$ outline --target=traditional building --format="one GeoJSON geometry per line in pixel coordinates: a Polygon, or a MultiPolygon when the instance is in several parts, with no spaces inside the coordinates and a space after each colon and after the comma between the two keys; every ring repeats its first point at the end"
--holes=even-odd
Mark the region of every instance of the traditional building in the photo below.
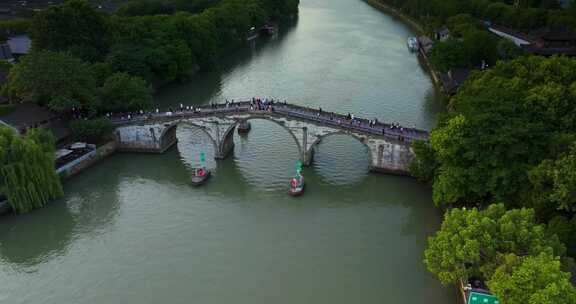
{"type": "Polygon", "coordinates": [[[576,56],[576,33],[573,32],[565,28],[545,28],[533,33],[534,41],[535,42],[523,48],[530,53],[537,55],[548,56],[557,55],[576,56]]]}

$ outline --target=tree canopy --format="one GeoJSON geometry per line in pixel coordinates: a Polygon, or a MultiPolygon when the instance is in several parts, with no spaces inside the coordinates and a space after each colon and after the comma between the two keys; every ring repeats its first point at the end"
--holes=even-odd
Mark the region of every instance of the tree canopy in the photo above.
{"type": "Polygon", "coordinates": [[[41,207],[51,200],[62,196],[63,192],[59,176],[55,173],[54,162],[54,140],[52,134],[43,129],[30,129],[25,137],[18,137],[12,130],[5,127],[0,127],[0,192],[5,193],[12,208],[15,212],[22,213],[41,207]]]}
{"type": "Polygon", "coordinates": [[[130,76],[128,73],[117,73],[107,78],[101,89],[100,95],[101,101],[100,111],[105,112],[125,112],[151,109],[153,102],[150,88],[142,78],[130,76]]]}
{"type": "Polygon", "coordinates": [[[506,0],[468,0],[464,1],[460,0],[382,0],[399,8],[410,15],[428,24],[433,27],[438,27],[444,24],[450,18],[456,15],[463,14],[467,14],[481,20],[485,20],[508,27],[526,30],[531,30],[546,26],[550,26],[561,25],[576,28],[576,12],[574,8],[568,9],[560,9],[558,1],[552,0],[520,0],[517,7],[514,5],[516,1],[506,0]]]}
{"type": "Polygon", "coordinates": [[[94,107],[96,99],[95,81],[87,64],[76,58],[64,53],[49,51],[37,51],[23,57],[20,62],[11,69],[4,91],[13,101],[26,102],[33,102],[47,106],[56,111],[64,112],[74,108],[90,108],[94,107]]]}
{"type": "MultiPolygon", "coordinates": [[[[435,166],[433,189],[433,200],[439,204],[462,202],[486,202],[492,200],[503,201],[512,206],[535,206],[528,172],[545,160],[558,157],[558,153],[565,151],[576,138],[576,88],[576,60],[560,57],[547,58],[531,56],[518,58],[509,62],[501,62],[492,69],[473,75],[471,79],[450,102],[451,111],[431,133],[430,144],[433,151],[435,166]]],[[[567,179],[556,183],[571,183],[567,179]]],[[[429,159],[429,153],[421,159],[429,159]]]]}
{"type": "Polygon", "coordinates": [[[486,278],[490,278],[498,263],[499,254],[535,255],[544,252],[563,254],[565,249],[556,236],[552,236],[548,234],[544,225],[537,224],[533,209],[517,209],[506,211],[504,204],[494,204],[484,210],[455,208],[446,213],[440,230],[434,236],[429,238],[424,261],[429,271],[437,275],[441,282],[445,284],[455,283],[461,278],[476,275],[486,278]]]}
{"type": "Polygon", "coordinates": [[[490,289],[502,303],[511,304],[571,304],[576,303],[576,289],[570,282],[570,274],[565,272],[561,271],[561,264],[559,258],[546,253],[542,253],[536,256],[530,256],[522,257],[512,254],[507,255],[503,258],[504,262],[498,267],[488,283],[490,289]]]}
{"type": "Polygon", "coordinates": [[[106,35],[106,19],[104,15],[95,11],[86,0],[68,0],[62,4],[51,6],[35,14],[29,31],[33,42],[33,47],[37,49],[57,51],[68,51],[85,60],[95,60],[99,59],[101,55],[105,53],[107,48],[106,35]]]}

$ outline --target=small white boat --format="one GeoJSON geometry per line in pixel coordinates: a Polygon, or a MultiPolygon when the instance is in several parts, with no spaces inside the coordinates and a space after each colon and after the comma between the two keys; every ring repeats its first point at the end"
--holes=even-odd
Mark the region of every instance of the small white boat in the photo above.
{"type": "Polygon", "coordinates": [[[299,196],[303,194],[305,186],[304,177],[298,173],[295,177],[290,180],[290,187],[288,193],[292,196],[299,196]]]}
{"type": "Polygon", "coordinates": [[[203,184],[208,180],[211,175],[211,171],[205,168],[206,167],[201,167],[199,168],[194,168],[193,171],[191,178],[192,185],[197,186],[199,186],[203,184]]]}
{"type": "Polygon", "coordinates": [[[413,52],[415,52],[419,50],[419,48],[418,41],[416,37],[409,37],[407,41],[407,45],[409,50],[413,52]]]}

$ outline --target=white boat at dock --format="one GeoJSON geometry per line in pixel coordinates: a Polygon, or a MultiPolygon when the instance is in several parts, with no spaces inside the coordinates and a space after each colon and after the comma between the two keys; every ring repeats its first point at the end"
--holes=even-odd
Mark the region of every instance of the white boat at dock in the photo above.
{"type": "Polygon", "coordinates": [[[407,45],[409,50],[413,52],[417,52],[419,50],[419,46],[418,41],[416,37],[409,37],[407,41],[407,45]]]}

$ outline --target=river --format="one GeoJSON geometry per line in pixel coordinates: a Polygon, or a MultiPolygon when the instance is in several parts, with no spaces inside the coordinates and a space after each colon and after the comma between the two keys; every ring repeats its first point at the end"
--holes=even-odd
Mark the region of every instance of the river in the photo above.
{"type": "MultiPolygon", "coordinates": [[[[456,302],[456,293],[450,288],[444,288],[425,268],[421,260],[427,237],[440,227],[440,212],[432,203],[430,189],[409,178],[368,173],[367,149],[354,139],[341,135],[329,137],[318,146],[313,165],[303,171],[307,181],[307,191],[303,197],[295,199],[286,194],[288,180],[293,173],[298,156],[296,145],[286,131],[271,122],[255,120],[247,137],[236,136],[234,155],[218,163],[208,158],[208,165],[214,169],[214,177],[204,187],[194,188],[189,185],[190,167],[197,163],[199,153],[213,154],[211,145],[202,132],[181,125],[176,132],[180,143],[163,155],[117,154],[65,184],[66,197],[28,215],[2,217],[0,221],[0,303],[20,304],[105,303],[183,303],[222,304],[287,303],[341,304],[360,303],[443,304],[456,302]]],[[[429,129],[441,108],[430,80],[414,55],[407,51],[405,40],[412,33],[403,24],[358,0],[301,0],[299,20],[294,25],[284,27],[278,37],[258,41],[226,58],[219,71],[197,75],[188,83],[169,86],[157,94],[156,100],[159,105],[197,104],[256,96],[273,97],[295,103],[429,129]]]]}

